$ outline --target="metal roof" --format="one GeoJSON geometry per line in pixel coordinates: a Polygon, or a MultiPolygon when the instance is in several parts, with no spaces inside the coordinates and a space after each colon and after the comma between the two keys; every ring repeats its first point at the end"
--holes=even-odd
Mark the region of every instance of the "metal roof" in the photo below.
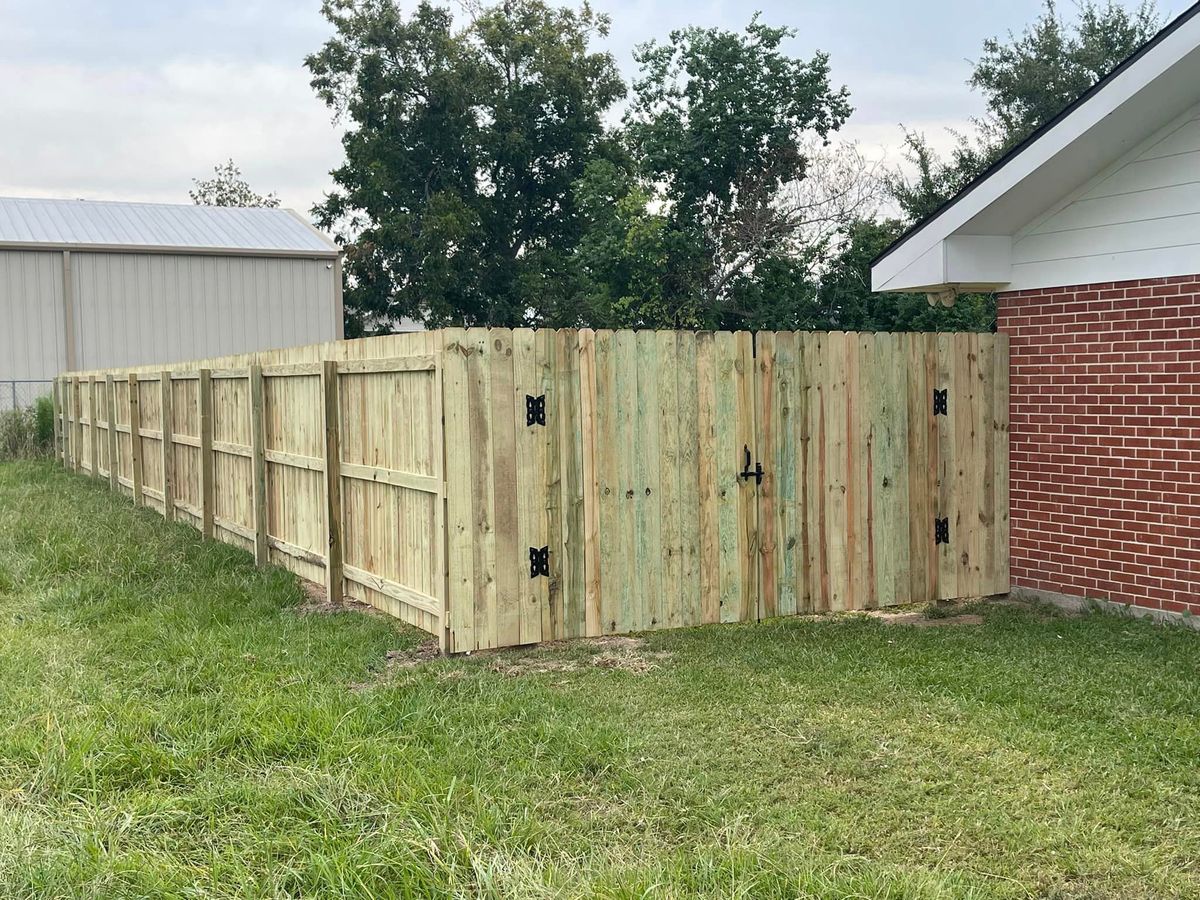
{"type": "Polygon", "coordinates": [[[0,248],[100,250],[118,252],[226,253],[235,255],[300,256],[335,257],[338,247],[290,209],[240,208],[106,201],[0,198],[0,248]]]}

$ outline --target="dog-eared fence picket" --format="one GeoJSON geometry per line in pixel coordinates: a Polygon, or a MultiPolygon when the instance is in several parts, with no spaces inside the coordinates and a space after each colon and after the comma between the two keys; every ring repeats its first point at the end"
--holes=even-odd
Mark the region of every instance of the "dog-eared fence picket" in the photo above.
{"type": "Polygon", "coordinates": [[[65,466],[100,477],[141,504],[324,585],[332,597],[353,596],[437,636],[445,650],[459,652],[559,639],[998,594],[1008,590],[1008,347],[1005,335],[545,330],[470,328],[386,336],[154,367],[65,374],[55,382],[57,445],[65,466]]]}

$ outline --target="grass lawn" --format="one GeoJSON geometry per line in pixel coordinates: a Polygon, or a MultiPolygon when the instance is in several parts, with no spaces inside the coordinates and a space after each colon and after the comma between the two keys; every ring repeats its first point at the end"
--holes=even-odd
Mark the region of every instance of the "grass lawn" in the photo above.
{"type": "Polygon", "coordinates": [[[1060,617],[1039,609],[992,606],[979,626],[917,629],[852,616],[655,633],[639,647],[570,646],[389,667],[387,652],[415,647],[424,637],[377,615],[297,615],[302,594],[291,575],[255,569],[248,554],[198,537],[49,464],[0,465],[0,897],[994,897],[1200,897],[1200,634],[1108,616],[1060,617]]]}

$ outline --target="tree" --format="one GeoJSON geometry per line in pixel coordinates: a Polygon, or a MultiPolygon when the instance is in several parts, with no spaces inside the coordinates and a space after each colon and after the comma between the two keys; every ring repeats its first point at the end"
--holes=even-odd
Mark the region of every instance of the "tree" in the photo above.
{"type": "Polygon", "coordinates": [[[910,220],[919,222],[1013,147],[1047,122],[1127,58],[1158,31],[1163,22],[1152,0],[1145,0],[1132,11],[1111,0],[1101,5],[1091,0],[1082,2],[1077,19],[1069,24],[1059,17],[1054,0],[1047,0],[1040,16],[1018,36],[1010,31],[1006,40],[987,38],[968,84],[985,96],[987,113],[973,122],[974,134],[956,134],[957,144],[948,161],[939,159],[922,134],[906,132],[907,156],[916,171],[915,178],[896,172],[887,180],[892,194],[910,220]]]}
{"type": "Polygon", "coordinates": [[[206,206],[237,207],[260,207],[277,208],[281,204],[274,192],[263,196],[255,192],[243,177],[240,169],[231,158],[225,163],[214,166],[214,177],[207,179],[192,179],[195,187],[189,191],[189,196],[195,205],[206,206]]]}
{"type": "Polygon", "coordinates": [[[608,159],[591,162],[576,187],[576,197],[583,221],[583,231],[575,257],[581,279],[580,324],[614,328],[697,328],[706,324],[701,303],[703,286],[696,276],[701,267],[701,243],[695,234],[680,230],[665,213],[658,211],[654,186],[625,167],[608,159]]]}
{"type": "Polygon", "coordinates": [[[848,230],[844,247],[832,261],[821,278],[815,302],[816,314],[806,327],[824,330],[877,331],[989,331],[994,329],[996,318],[994,296],[975,294],[959,296],[952,307],[930,306],[924,293],[886,294],[873,293],[871,289],[871,261],[887,248],[905,229],[905,224],[895,218],[880,221],[864,220],[854,223],[848,230]]]}
{"type": "Polygon", "coordinates": [[[1047,0],[1041,15],[1018,36],[1009,31],[1006,42],[994,37],[987,39],[969,82],[972,88],[981,92],[987,100],[987,114],[979,124],[991,145],[1003,151],[1025,138],[1094,85],[1154,35],[1162,27],[1162,20],[1152,0],[1144,0],[1132,11],[1111,0],[1102,6],[1090,0],[1080,5],[1078,19],[1068,26],[1058,15],[1054,0],[1047,0]]]}
{"type": "Polygon", "coordinates": [[[318,96],[349,125],[343,138],[346,160],[333,174],[337,188],[314,210],[322,227],[336,231],[346,246],[347,302],[351,330],[381,327],[406,315],[432,326],[451,324],[531,325],[568,323],[578,318],[576,279],[571,259],[582,233],[575,188],[590,160],[618,153],[602,118],[625,89],[611,54],[591,51],[592,40],[607,33],[608,20],[585,5],[577,10],[550,7],[539,0],[510,0],[501,5],[474,8],[471,23],[457,31],[449,11],[422,1],[407,18],[393,0],[325,0],[323,10],[336,32],[306,63],[318,96]]]}
{"type": "Polygon", "coordinates": [[[694,235],[702,248],[697,282],[701,287],[702,317],[710,324],[750,326],[754,320],[729,304],[733,284],[750,277],[756,266],[775,255],[791,253],[805,221],[805,206],[784,190],[805,180],[813,138],[822,143],[843,124],[851,110],[846,89],[830,85],[828,57],[818,52],[811,60],[792,59],[780,50],[782,42],[795,34],[791,29],[766,27],[755,15],[743,34],[717,29],[692,28],[673,32],[666,44],[647,43],[635,53],[641,68],[626,121],[629,143],[645,177],[661,188],[661,201],[671,227],[680,234],[694,235]]]}

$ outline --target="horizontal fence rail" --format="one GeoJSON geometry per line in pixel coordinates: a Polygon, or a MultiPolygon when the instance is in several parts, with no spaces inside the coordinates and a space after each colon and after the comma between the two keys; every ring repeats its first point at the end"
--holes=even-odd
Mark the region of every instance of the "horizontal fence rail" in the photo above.
{"type": "Polygon", "coordinates": [[[325,586],[330,597],[354,596],[438,636],[443,649],[458,652],[549,640],[1001,593],[1008,588],[1008,347],[1004,335],[655,332],[479,328],[380,337],[161,367],[65,375],[55,384],[59,445],[64,465],[104,479],[142,504],[325,586]]]}
{"type": "Polygon", "coordinates": [[[354,358],[380,341],[349,342],[181,365],[156,371],[105,372],[59,378],[55,386],[60,453],[66,466],[101,479],[170,520],[193,525],[205,536],[252,551],[260,564],[278,564],[326,588],[329,598],[354,597],[434,634],[444,635],[445,597],[440,367],[427,333],[389,339],[385,351],[404,355],[354,358]]]}

